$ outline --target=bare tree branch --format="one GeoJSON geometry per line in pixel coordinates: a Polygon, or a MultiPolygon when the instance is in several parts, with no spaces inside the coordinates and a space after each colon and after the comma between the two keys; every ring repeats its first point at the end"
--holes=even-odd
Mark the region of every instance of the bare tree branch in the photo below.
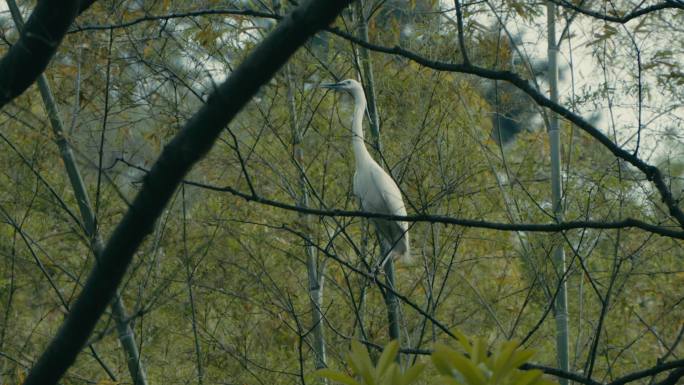
{"type": "Polygon", "coordinates": [[[76,33],[86,31],[90,31],[114,29],[125,28],[145,22],[154,21],[165,21],[173,19],[195,17],[204,16],[221,15],[249,16],[279,20],[284,17],[277,14],[249,9],[231,8],[224,8],[222,9],[205,9],[183,12],[175,12],[162,15],[147,15],[118,24],[100,25],[96,24],[76,26],[67,33],[76,33]]]}
{"type": "Polygon", "coordinates": [[[660,382],[659,382],[654,385],[675,385],[679,383],[680,382],[678,382],[680,378],[684,377],[684,368],[680,367],[680,368],[670,373],[665,379],[660,382]]]}
{"type": "MultiPolygon", "coordinates": [[[[636,381],[643,378],[653,376],[668,370],[674,369],[678,369],[669,374],[672,375],[676,372],[681,372],[684,367],[684,358],[679,360],[673,361],[656,365],[650,368],[640,371],[634,372],[619,378],[606,385],[623,385],[632,382],[636,381]]],[[[684,372],[679,374],[680,377],[684,375],[684,372]]],[[[664,384],[666,380],[660,383],[664,384]]]]}
{"type": "Polygon", "coordinates": [[[566,0],[548,0],[551,2],[567,9],[570,9],[576,12],[602,20],[623,24],[631,20],[648,14],[657,11],[665,9],[684,9],[684,5],[673,1],[667,1],[642,8],[633,10],[633,11],[622,16],[614,16],[591,10],[574,4],[566,0]]]}

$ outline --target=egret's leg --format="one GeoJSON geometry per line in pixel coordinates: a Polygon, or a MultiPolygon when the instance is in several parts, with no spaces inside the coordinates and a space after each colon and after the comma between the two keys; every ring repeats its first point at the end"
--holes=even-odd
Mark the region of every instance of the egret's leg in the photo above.
{"type": "Polygon", "coordinates": [[[374,271],[374,275],[379,273],[380,271],[384,269],[387,263],[391,257],[391,249],[383,247],[383,252],[382,254],[383,256],[379,264],[375,267],[374,271]],[[390,250],[388,252],[384,252],[385,248],[390,250]]]}
{"type": "Polygon", "coordinates": [[[375,278],[384,271],[386,274],[386,267],[388,262],[392,257],[392,246],[382,241],[382,239],[378,231],[378,236],[381,250],[380,255],[380,260],[378,264],[376,264],[371,273],[375,278]]]}
{"type": "MultiPolygon", "coordinates": [[[[388,315],[388,328],[390,340],[397,340],[401,345],[399,317],[400,319],[399,307],[399,303],[398,299],[394,293],[396,289],[394,262],[390,257],[391,253],[391,247],[386,254],[384,263],[385,279],[386,284],[390,290],[385,290],[385,298],[388,315]]],[[[397,355],[396,361],[401,364],[401,355],[397,355]]]]}

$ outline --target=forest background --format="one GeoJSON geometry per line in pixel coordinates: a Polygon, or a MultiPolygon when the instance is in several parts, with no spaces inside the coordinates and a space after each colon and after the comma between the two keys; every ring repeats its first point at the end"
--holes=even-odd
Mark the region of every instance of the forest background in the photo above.
{"type": "MultiPolygon", "coordinates": [[[[483,336],[492,347],[511,338],[538,352],[530,364],[559,382],[674,384],[684,375],[682,306],[684,217],[679,204],[682,191],[682,120],[684,116],[684,4],[680,1],[421,1],[385,0],[354,2],[330,25],[334,12],[304,28],[307,19],[282,18],[299,4],[279,1],[73,1],[75,21],[67,20],[61,42],[43,75],[32,67],[41,60],[16,60],[22,23],[38,7],[34,2],[9,0],[0,18],[2,111],[0,118],[0,384],[23,383],[28,373],[51,369],[38,359],[54,337],[79,324],[77,297],[88,297],[86,279],[92,271],[108,276],[124,275],[112,301],[91,333],[87,326],[80,333],[86,345],[62,383],[264,384],[321,382],[309,374],[325,365],[345,372],[350,340],[361,340],[375,358],[393,335],[387,318],[397,317],[402,365],[423,361],[437,343],[455,346],[453,327],[471,336],[483,336]],[[381,258],[373,229],[352,194],[351,99],[317,88],[320,83],[347,78],[362,79],[369,102],[366,137],[370,151],[400,185],[411,223],[412,259],[393,262],[393,276],[370,273],[381,258]],[[154,190],[154,169],[163,174],[161,151],[192,151],[176,145],[208,109],[236,112],[241,106],[221,92],[259,76],[241,69],[251,52],[274,53],[273,65],[286,61],[277,48],[296,48],[297,38],[261,51],[267,34],[277,35],[298,24],[310,34],[323,28],[298,51],[261,89],[229,124],[217,124],[217,142],[176,188],[154,190]],[[148,228],[126,218],[139,209],[137,194],[160,204],[148,228]],[[38,86],[14,92],[15,81],[33,70],[38,86]],[[143,242],[138,249],[116,237],[128,229],[143,242]],[[554,74],[560,74],[559,101],[548,96],[554,74]],[[555,149],[549,134],[558,115],[560,147],[555,149]],[[129,266],[117,258],[116,246],[133,256],[129,266]],[[556,176],[563,186],[555,200],[551,187],[556,176]],[[554,153],[560,169],[552,176],[554,153]]],[[[50,30],[62,14],[25,25],[28,32],[50,30]]],[[[436,371],[426,370],[419,382],[436,383],[436,371]]],[[[46,353],[64,357],[66,369],[70,356],[54,348],[46,353]]],[[[107,297],[92,296],[93,303],[110,304],[107,297]]],[[[100,314],[90,311],[93,325],[100,314]]]]}

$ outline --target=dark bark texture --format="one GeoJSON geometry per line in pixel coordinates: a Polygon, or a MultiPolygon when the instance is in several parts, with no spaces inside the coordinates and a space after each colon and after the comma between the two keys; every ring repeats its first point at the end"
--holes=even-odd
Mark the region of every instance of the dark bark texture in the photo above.
{"type": "Polygon", "coordinates": [[[18,41],[13,45],[0,61],[0,108],[24,92],[37,78],[44,71],[57,49],[68,29],[79,14],[90,6],[95,0],[63,0],[59,1],[43,0],[38,2],[30,17],[26,23],[18,41]]]}

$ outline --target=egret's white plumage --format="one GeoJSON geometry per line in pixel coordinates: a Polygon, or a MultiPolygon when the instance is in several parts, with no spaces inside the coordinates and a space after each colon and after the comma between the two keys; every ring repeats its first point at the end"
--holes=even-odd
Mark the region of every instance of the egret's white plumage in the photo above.
{"type": "MultiPolygon", "coordinates": [[[[355,80],[347,79],[338,83],[321,85],[323,87],[350,92],[354,100],[354,109],[352,121],[352,146],[355,158],[355,172],[353,180],[353,192],[359,199],[363,211],[374,213],[405,216],[406,212],[401,193],[397,185],[390,175],[372,158],[365,145],[362,125],[366,106],[366,98],[361,84],[355,80]]],[[[408,224],[403,221],[396,221],[374,218],[370,219],[376,228],[383,253],[383,259],[391,255],[394,258],[409,258],[410,252],[408,230],[408,224]]]]}

